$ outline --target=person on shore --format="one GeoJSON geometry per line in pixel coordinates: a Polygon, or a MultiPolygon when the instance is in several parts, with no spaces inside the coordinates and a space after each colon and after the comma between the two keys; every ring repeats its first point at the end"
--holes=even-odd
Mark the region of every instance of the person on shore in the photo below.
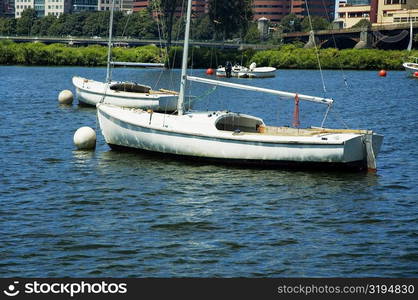
{"type": "Polygon", "coordinates": [[[231,62],[227,61],[225,67],[226,77],[229,78],[231,77],[232,70],[232,66],[231,62]]]}

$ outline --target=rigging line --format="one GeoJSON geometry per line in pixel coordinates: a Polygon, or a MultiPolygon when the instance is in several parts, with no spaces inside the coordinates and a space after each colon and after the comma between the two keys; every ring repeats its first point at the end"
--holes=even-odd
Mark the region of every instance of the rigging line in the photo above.
{"type": "Polygon", "coordinates": [[[344,125],[346,129],[349,129],[349,127],[345,121],[344,120],[340,113],[341,112],[337,109],[339,108],[334,108],[334,113],[335,111],[339,121],[344,125]]]}
{"type": "MultiPolygon", "coordinates": [[[[321,64],[320,62],[319,51],[318,49],[314,37],[313,42],[314,46],[316,55],[317,57],[318,65],[322,82],[324,93],[326,94],[327,92],[323,75],[321,64]]],[[[310,26],[311,32],[314,34],[312,22],[309,9],[308,2],[309,1],[305,1],[305,5],[307,10],[308,18],[310,26]]]]}
{"type": "Polygon", "coordinates": [[[158,1],[154,1],[153,10],[154,14],[155,13],[157,21],[157,25],[158,35],[159,39],[160,49],[164,49],[166,56],[167,60],[167,65],[169,68],[169,60],[167,47],[163,47],[163,43],[162,41],[164,37],[164,33],[165,27],[164,18],[161,17],[162,13],[161,14],[161,9],[160,2],[158,1]],[[161,23],[161,27],[160,25],[161,23]]]}
{"type": "MultiPolygon", "coordinates": [[[[165,47],[165,51],[160,49],[164,49],[162,43],[162,29],[163,25],[160,16],[157,5],[157,2],[153,2],[152,9],[152,11],[153,15],[155,11],[156,17],[157,29],[158,33],[159,43],[160,47],[158,48],[163,52],[164,52],[166,59],[169,60],[168,53],[167,49],[165,47]],[[161,28],[160,25],[160,21],[161,23],[161,28]]],[[[165,69],[162,69],[154,85],[154,88],[156,88],[160,81],[162,77],[164,70],[165,69]]],[[[168,61],[167,60],[167,65],[169,65],[168,61]]]]}
{"type": "Polygon", "coordinates": [[[121,36],[124,37],[128,24],[130,20],[131,15],[133,14],[131,13],[132,14],[128,14],[128,17],[123,30],[121,36]]]}
{"type": "Polygon", "coordinates": [[[110,61],[111,63],[112,55],[112,42],[113,26],[114,10],[115,4],[115,0],[112,0],[110,9],[109,26],[108,46],[107,61],[106,81],[110,83],[112,74],[111,73],[111,69],[112,67],[110,61]]]}
{"type": "Polygon", "coordinates": [[[170,64],[170,59],[167,47],[163,47],[162,40],[163,39],[168,37],[165,36],[166,30],[166,26],[162,11],[161,6],[161,2],[159,1],[153,1],[153,13],[154,11],[157,19],[157,21],[158,31],[160,43],[160,49],[164,49],[166,57],[166,64],[169,69],[170,69],[171,65],[170,64]],[[158,25],[161,24],[161,27],[158,25]]]}
{"type": "MultiPolygon", "coordinates": [[[[337,59],[340,69],[340,70],[342,73],[344,83],[347,89],[348,88],[349,88],[347,77],[343,69],[343,67],[340,59],[337,59]]],[[[333,24],[332,23],[329,16],[330,16],[327,8],[324,2],[324,0],[321,0],[322,5],[325,11],[327,20],[328,20],[329,24],[333,24]]],[[[339,49],[337,47],[335,36],[333,32],[331,30],[331,34],[333,41],[335,49],[339,49]]]]}
{"type": "MultiPolygon", "coordinates": [[[[191,47],[191,54],[190,59],[191,57],[190,66],[190,74],[193,75],[194,63],[194,55],[195,47],[191,47]]],[[[186,85],[187,83],[189,86],[189,88],[187,90],[189,94],[189,105],[190,103],[190,97],[192,94],[192,86],[193,82],[191,81],[186,81],[186,85]]]]}
{"type": "Polygon", "coordinates": [[[157,1],[153,1],[152,6],[152,13],[156,15],[157,31],[158,31],[159,43],[161,49],[162,47],[162,41],[163,25],[164,27],[163,21],[160,17],[160,11],[158,8],[159,2],[157,1]],[[161,23],[161,28],[160,25],[160,21],[161,23]]]}
{"type": "MultiPolygon", "coordinates": [[[[181,32],[180,28],[181,28],[183,22],[175,22],[178,24],[172,24],[172,30],[173,28],[177,28],[177,30],[176,35],[174,40],[178,41],[181,32]]],[[[176,63],[176,59],[178,50],[178,47],[174,47],[173,55],[173,59],[171,63],[169,66],[170,69],[174,69],[176,63]]],[[[174,89],[174,72],[170,72],[170,85],[171,89],[174,89]]],[[[183,18],[184,11],[185,5],[185,0],[183,0],[181,6],[181,14],[180,19],[183,18]]],[[[167,49],[166,50],[168,54],[168,49],[166,46],[167,49]]],[[[177,8],[176,6],[176,10],[177,12],[177,8]]]]}
{"type": "Polygon", "coordinates": [[[327,118],[329,113],[332,106],[333,105],[328,105],[326,112],[323,119],[321,123],[321,127],[322,129],[327,118]]]}

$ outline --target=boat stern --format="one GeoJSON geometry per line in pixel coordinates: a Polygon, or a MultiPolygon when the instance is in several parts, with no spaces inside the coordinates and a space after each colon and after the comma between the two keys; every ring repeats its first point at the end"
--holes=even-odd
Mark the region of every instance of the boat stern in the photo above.
{"type": "Polygon", "coordinates": [[[371,171],[376,171],[377,167],[376,159],[380,151],[381,146],[383,142],[383,135],[377,134],[371,131],[367,131],[361,134],[354,134],[348,139],[344,143],[344,148],[343,163],[358,163],[362,169],[367,169],[371,171]]]}

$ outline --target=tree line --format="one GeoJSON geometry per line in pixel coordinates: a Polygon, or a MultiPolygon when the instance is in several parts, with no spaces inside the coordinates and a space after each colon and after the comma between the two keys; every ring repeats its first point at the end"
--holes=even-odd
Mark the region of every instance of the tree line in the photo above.
{"type": "MultiPolygon", "coordinates": [[[[273,50],[257,51],[253,49],[240,50],[234,49],[218,49],[199,47],[192,47],[191,52],[193,59],[189,60],[189,65],[198,68],[214,67],[227,61],[238,62],[247,65],[255,61],[259,66],[271,66],[282,69],[314,69],[318,68],[318,63],[315,49],[304,49],[302,44],[292,44],[279,46],[273,50]]],[[[72,47],[61,44],[46,45],[41,43],[14,43],[10,41],[0,41],[0,65],[4,64],[71,66],[105,66],[107,59],[107,47],[95,45],[86,47],[72,47]]],[[[391,69],[402,69],[402,64],[410,55],[418,57],[418,50],[409,51],[366,49],[352,49],[338,50],[333,48],[319,49],[319,58],[323,69],[341,69],[339,68],[366,70],[391,69]]],[[[176,46],[169,49],[160,48],[154,45],[129,48],[113,47],[112,56],[116,61],[141,62],[159,62],[171,67],[180,67],[182,48],[176,46]]]]}
{"type": "MultiPolygon", "coordinates": [[[[98,36],[103,37],[108,36],[110,12],[106,11],[82,12],[71,14],[63,14],[57,17],[50,15],[38,18],[34,9],[28,8],[23,11],[21,17],[17,19],[7,18],[0,18],[0,34],[9,36],[14,35],[49,36],[84,36],[91,37],[98,36]]],[[[114,34],[121,36],[129,36],[137,38],[154,38],[158,37],[158,26],[149,11],[144,10],[130,15],[126,15],[119,11],[114,11],[114,34]]]]}
{"type": "MultiPolygon", "coordinates": [[[[57,17],[50,15],[43,17],[38,17],[34,9],[28,8],[23,11],[21,17],[17,19],[7,18],[0,18],[0,34],[8,36],[18,35],[66,37],[67,36],[104,37],[108,35],[110,11],[93,11],[68,14],[63,14],[57,17]]],[[[249,43],[260,43],[260,34],[257,28],[257,24],[253,20],[253,13],[250,0],[210,0],[208,13],[192,19],[191,38],[197,40],[221,40],[234,39],[249,43]]],[[[142,39],[164,39],[170,45],[172,39],[181,39],[184,34],[184,17],[178,17],[179,10],[182,0],[154,0],[151,8],[130,14],[125,14],[119,11],[114,12],[114,36],[142,39]],[[156,12],[159,18],[153,18],[156,12]]],[[[280,32],[310,31],[310,21],[306,18],[302,19],[292,14],[283,18],[280,24],[269,24],[274,31],[280,32]]],[[[327,29],[330,24],[327,20],[314,16],[311,21],[314,30],[327,29]]]]}
{"type": "MultiPolygon", "coordinates": [[[[59,36],[87,36],[92,37],[97,36],[104,37],[108,35],[110,11],[93,11],[68,14],[61,14],[58,18],[54,16],[37,17],[36,10],[29,8],[23,11],[20,18],[16,19],[8,18],[0,18],[0,35],[59,36]]],[[[118,11],[114,12],[114,34],[118,36],[124,36],[143,39],[160,37],[170,42],[173,37],[178,38],[184,33],[184,17],[178,17],[182,0],[153,0],[150,8],[129,14],[118,11]],[[153,18],[153,14],[157,14],[159,18],[153,18]]],[[[236,34],[243,36],[252,18],[251,0],[209,0],[209,14],[193,18],[192,31],[192,38],[199,39],[221,39],[228,38],[236,34]]],[[[182,7],[184,13],[185,7],[182,7]]]]}

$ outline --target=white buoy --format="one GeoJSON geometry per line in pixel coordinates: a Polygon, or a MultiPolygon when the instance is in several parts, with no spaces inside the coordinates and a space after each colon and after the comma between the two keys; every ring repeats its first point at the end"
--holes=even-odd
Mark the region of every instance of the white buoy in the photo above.
{"type": "Polygon", "coordinates": [[[64,90],[59,93],[58,100],[60,104],[64,104],[68,105],[72,104],[73,100],[73,95],[71,91],[69,90],[64,90]]]}
{"type": "Polygon", "coordinates": [[[94,130],[92,128],[88,127],[81,127],[75,132],[74,137],[73,139],[74,143],[79,150],[87,150],[94,149],[96,145],[96,134],[94,130]]]}

